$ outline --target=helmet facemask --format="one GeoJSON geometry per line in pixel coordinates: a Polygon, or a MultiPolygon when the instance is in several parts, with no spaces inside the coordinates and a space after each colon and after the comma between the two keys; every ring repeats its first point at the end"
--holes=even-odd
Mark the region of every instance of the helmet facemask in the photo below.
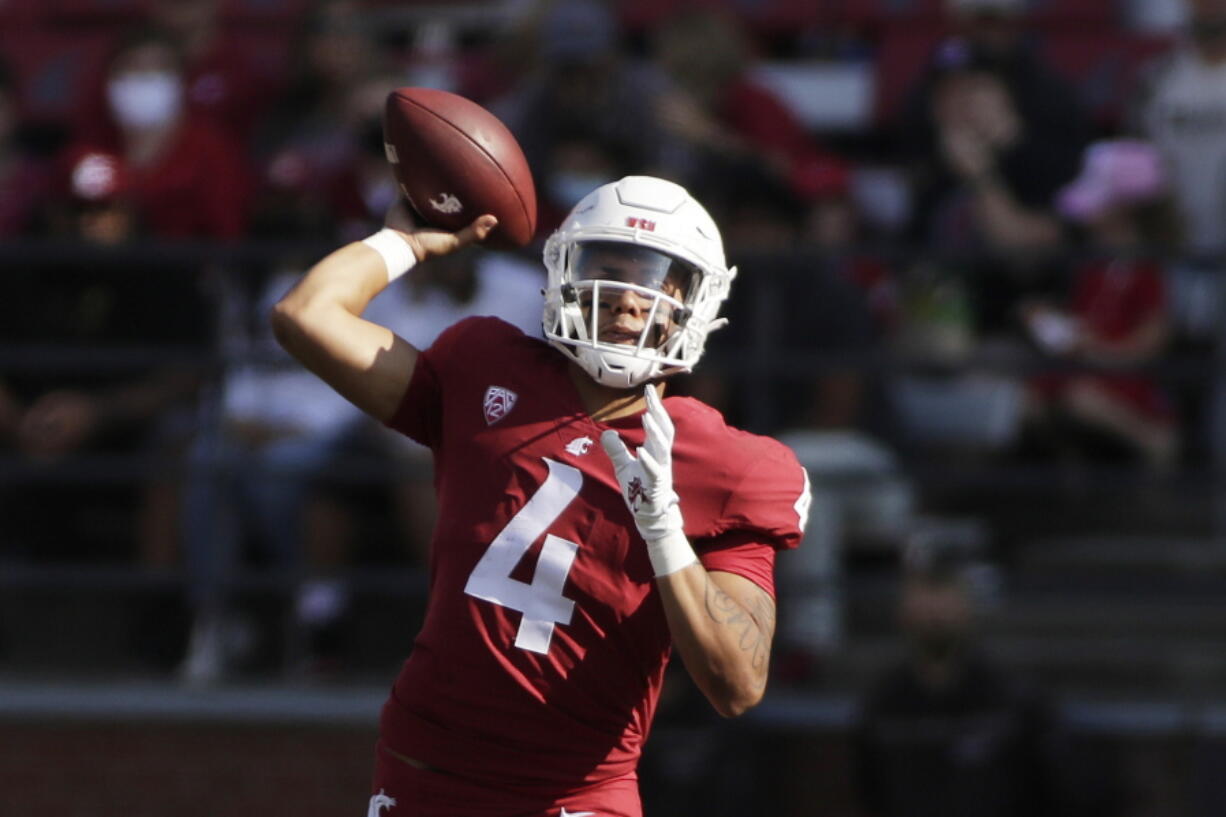
{"type": "Polygon", "coordinates": [[[602,385],[629,389],[651,380],[691,370],[702,355],[707,334],[727,322],[717,314],[737,271],[727,268],[718,229],[706,211],[678,184],[654,177],[630,176],[598,188],[580,201],[545,244],[544,260],[549,276],[543,319],[545,338],[602,385]],[[615,322],[615,301],[637,313],[615,322]]]}

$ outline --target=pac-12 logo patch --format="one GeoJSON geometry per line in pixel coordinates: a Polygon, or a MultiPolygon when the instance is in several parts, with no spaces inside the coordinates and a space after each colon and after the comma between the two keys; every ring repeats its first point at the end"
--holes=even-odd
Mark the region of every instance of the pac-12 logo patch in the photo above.
{"type": "Polygon", "coordinates": [[[517,399],[517,394],[509,389],[497,386],[489,386],[485,392],[483,404],[484,416],[488,426],[498,422],[511,411],[517,399]]]}

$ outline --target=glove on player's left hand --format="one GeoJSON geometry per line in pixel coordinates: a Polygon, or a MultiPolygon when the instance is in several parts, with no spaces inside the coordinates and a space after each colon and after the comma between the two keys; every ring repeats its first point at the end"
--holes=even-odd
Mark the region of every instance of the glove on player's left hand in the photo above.
{"type": "Polygon", "coordinates": [[[673,482],[671,451],[675,433],[674,426],[654,387],[649,384],[645,390],[647,409],[643,417],[645,443],[632,454],[616,432],[608,429],[601,435],[601,443],[612,462],[625,501],[635,520],[637,529],[647,544],[650,557],[657,576],[666,575],[687,566],[697,559],[683,532],[683,520],[673,482]]]}

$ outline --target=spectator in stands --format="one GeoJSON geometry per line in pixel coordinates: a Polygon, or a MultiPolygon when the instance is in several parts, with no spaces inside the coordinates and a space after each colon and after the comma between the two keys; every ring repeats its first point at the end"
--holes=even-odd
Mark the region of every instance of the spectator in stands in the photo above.
{"type": "Polygon", "coordinates": [[[556,228],[579,200],[589,191],[601,185],[633,173],[628,158],[616,143],[603,140],[600,134],[591,128],[577,128],[571,132],[561,131],[555,135],[555,142],[547,157],[547,165],[534,171],[539,182],[537,234],[548,235],[556,228]]]}
{"type": "Polygon", "coordinates": [[[355,144],[348,164],[343,173],[331,182],[326,192],[329,208],[334,213],[340,240],[357,239],[382,225],[386,212],[400,200],[401,193],[388,162],[383,136],[383,115],[388,95],[400,83],[395,75],[383,73],[373,75],[356,85],[349,97],[349,120],[354,123],[355,144]]]}
{"type": "MultiPolygon", "coordinates": [[[[1040,349],[1057,359],[1127,369],[1157,362],[1171,335],[1163,266],[1152,254],[1172,246],[1176,233],[1168,176],[1160,153],[1149,143],[1131,140],[1095,142],[1086,152],[1082,173],[1057,198],[1061,215],[1085,232],[1092,258],[1074,268],[1070,294],[1064,302],[1031,301],[1023,305],[1024,322],[1040,349]]],[[[1158,471],[1173,466],[1179,449],[1179,432],[1174,409],[1165,389],[1148,374],[1124,371],[1119,373],[1078,373],[1043,376],[1032,383],[1032,438],[1085,453],[1118,454],[1139,458],[1158,471]]]]}
{"type": "Polygon", "coordinates": [[[216,416],[195,440],[188,462],[182,520],[192,622],[187,652],[178,670],[182,681],[198,685],[212,684],[252,657],[257,629],[236,603],[233,582],[241,566],[250,563],[253,555],[295,581],[287,651],[295,661],[326,662],[336,658],[334,637],[347,607],[347,591],[336,574],[353,550],[351,523],[330,474],[361,449],[356,440],[365,415],[293,364],[272,338],[264,317],[273,303],[290,287],[298,273],[288,269],[268,277],[255,301],[231,303],[244,314],[227,330],[227,349],[242,361],[228,367],[222,376],[216,416]]]}
{"type": "Polygon", "coordinates": [[[245,147],[271,102],[281,90],[283,68],[277,46],[283,35],[278,32],[291,21],[278,19],[276,26],[257,40],[257,47],[249,47],[226,30],[221,17],[222,0],[152,0],[149,10],[153,23],[173,40],[183,59],[184,104],[193,115],[209,120],[245,147]]]}
{"type": "Polygon", "coordinates": [[[802,209],[813,203],[830,184],[830,177],[842,171],[841,163],[821,146],[780,98],[750,76],[750,46],[743,28],[726,10],[686,9],[672,15],[652,33],[653,58],[673,84],[656,102],[660,124],[685,148],[686,161],[674,167],[717,211],[731,205],[727,177],[736,174],[767,174],[792,193],[802,209]]]}
{"type": "Polygon", "coordinates": [[[913,239],[941,248],[976,251],[992,257],[965,270],[977,289],[974,295],[978,328],[993,334],[1006,329],[1017,296],[1042,284],[1046,270],[1041,254],[1059,247],[1063,233],[1050,205],[1056,191],[1073,177],[1087,131],[1086,118],[1068,85],[1054,76],[1027,47],[1019,0],[949,0],[957,34],[940,44],[910,101],[902,123],[903,150],[911,156],[915,193],[913,239]]]}
{"type": "Polygon", "coordinates": [[[382,108],[388,92],[401,83],[387,69],[377,44],[355,21],[353,4],[347,0],[326,0],[315,7],[295,48],[295,67],[287,93],[262,130],[257,141],[256,160],[262,171],[252,225],[259,234],[283,237],[344,237],[355,229],[361,232],[371,215],[377,224],[396,198],[382,146],[382,108]]]}
{"type": "Polygon", "coordinates": [[[878,421],[867,383],[853,362],[843,366],[830,366],[841,353],[868,355],[892,320],[892,276],[878,260],[857,252],[864,233],[861,214],[850,192],[851,168],[830,160],[808,204],[779,175],[752,166],[721,179],[726,241],[746,251],[737,284],[744,297],[730,305],[730,327],[711,336],[708,355],[715,362],[709,371],[688,376],[684,382],[690,393],[719,408],[743,426],[774,434],[785,430],[870,428],[878,421]],[[783,370],[746,363],[746,355],[763,362],[776,352],[825,357],[815,368],[796,365],[783,370]],[[805,309],[805,321],[776,320],[795,307],[805,309]],[[810,252],[797,253],[799,241],[803,241],[810,252]]]}
{"type": "Polygon", "coordinates": [[[1172,187],[1185,229],[1185,248],[1199,253],[1220,254],[1226,251],[1226,3],[1221,0],[1189,0],[1191,15],[1185,40],[1151,72],[1139,109],[1141,130],[1162,151],[1170,167],[1172,187]]]}
{"type": "Polygon", "coordinates": [[[245,228],[249,181],[243,153],[233,140],[209,121],[193,116],[186,106],[183,66],[180,52],[168,36],[156,30],[144,29],[127,34],[113,53],[106,72],[107,127],[87,140],[86,147],[116,152],[125,166],[130,196],[149,235],[161,238],[200,238],[233,239],[240,236],[245,228]]]}
{"type": "Polygon", "coordinates": [[[958,58],[1002,78],[1027,128],[1032,129],[1045,141],[1058,134],[1069,144],[1063,161],[1066,173],[1075,164],[1077,152],[1089,138],[1089,124],[1087,114],[1072,87],[1041,59],[1034,45],[1036,33],[1026,23],[1027,0],[945,0],[946,15],[951,25],[951,35],[939,46],[930,63],[928,77],[921,82],[929,85],[956,52],[963,51],[965,55],[958,58]]]}
{"type": "Polygon", "coordinates": [[[31,229],[51,188],[51,173],[46,163],[35,158],[20,145],[17,87],[14,75],[6,63],[0,60],[0,237],[21,235],[31,229]]]}
{"type": "Polygon", "coordinates": [[[977,605],[967,556],[939,542],[912,542],[905,548],[898,621],[908,649],[904,660],[888,668],[863,701],[853,738],[857,790],[865,814],[871,817],[1024,817],[1060,814],[1057,775],[1061,759],[1053,715],[1042,696],[1014,677],[980,650],[976,637],[977,605]]]}
{"type": "MultiPolygon", "coordinates": [[[[129,243],[144,233],[119,156],[86,150],[64,167],[64,200],[53,221],[57,236],[79,244],[81,254],[76,260],[8,269],[5,280],[19,295],[0,303],[0,333],[7,344],[63,344],[109,356],[79,363],[77,368],[26,367],[0,373],[0,440],[23,459],[55,474],[63,466],[60,478],[25,483],[4,496],[5,539],[29,550],[30,558],[135,560],[149,570],[169,570],[178,559],[177,516],[179,492],[176,472],[194,427],[197,396],[204,378],[200,361],[210,342],[211,324],[208,305],[192,269],[165,260],[143,265],[104,254],[90,255],[90,249],[129,243]],[[117,456],[116,473],[122,475],[138,461],[146,468],[130,478],[94,484],[71,480],[74,457],[117,456]],[[151,363],[145,356],[153,351],[181,356],[170,363],[151,363]]],[[[164,622],[141,617],[136,646],[146,658],[157,659],[169,634],[155,630],[164,622]]]]}
{"type": "Polygon", "coordinates": [[[638,173],[676,176],[666,171],[685,154],[658,122],[658,102],[668,85],[664,77],[650,65],[630,58],[621,43],[618,22],[608,4],[599,0],[571,0],[549,3],[539,18],[535,64],[509,93],[490,105],[517,137],[532,168],[547,168],[555,148],[578,133],[587,133],[600,144],[624,157],[625,162],[638,173]]]}

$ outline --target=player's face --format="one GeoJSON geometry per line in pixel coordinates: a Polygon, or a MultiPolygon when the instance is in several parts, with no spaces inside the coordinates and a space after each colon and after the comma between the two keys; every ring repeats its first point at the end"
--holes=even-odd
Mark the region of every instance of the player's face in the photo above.
{"type": "Polygon", "coordinates": [[[654,293],[658,292],[678,302],[683,302],[694,275],[685,265],[664,254],[647,248],[611,242],[593,242],[580,247],[574,266],[576,283],[584,281],[599,281],[603,285],[582,291],[580,296],[586,320],[591,320],[592,298],[597,301],[596,336],[602,342],[626,345],[638,345],[647,321],[652,320],[653,333],[648,339],[648,346],[658,346],[669,334],[674,326],[674,303],[660,299],[658,305],[654,293]],[[626,284],[643,289],[636,289],[615,284],[626,284]]]}

